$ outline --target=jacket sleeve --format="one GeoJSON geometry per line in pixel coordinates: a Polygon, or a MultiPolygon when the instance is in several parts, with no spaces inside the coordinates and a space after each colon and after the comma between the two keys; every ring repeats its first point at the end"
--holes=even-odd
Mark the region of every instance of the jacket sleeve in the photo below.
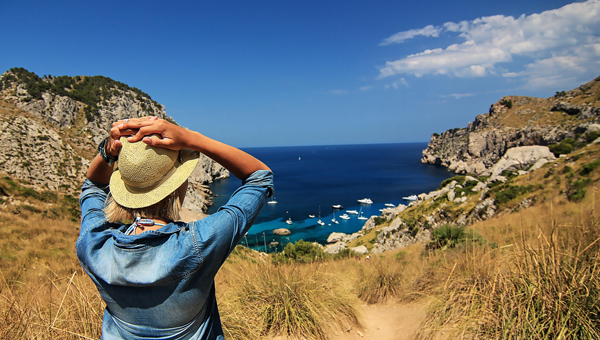
{"type": "Polygon", "coordinates": [[[193,232],[197,235],[200,252],[207,256],[213,256],[212,261],[220,266],[253,224],[268,198],[272,196],[274,191],[273,178],[273,172],[265,170],[255,171],[247,180],[243,181],[242,186],[235,191],[227,203],[215,213],[203,219],[193,223],[193,232]]]}

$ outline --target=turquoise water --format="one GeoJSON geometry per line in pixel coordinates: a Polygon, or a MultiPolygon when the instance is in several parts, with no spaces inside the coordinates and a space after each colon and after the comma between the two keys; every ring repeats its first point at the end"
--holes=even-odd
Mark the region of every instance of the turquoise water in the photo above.
{"type": "MultiPolygon", "coordinates": [[[[241,243],[260,250],[275,251],[280,250],[289,242],[294,242],[301,239],[325,244],[327,238],[331,232],[353,233],[361,229],[365,222],[353,214],[349,220],[340,219],[339,215],[349,210],[362,211],[364,216],[380,215],[386,203],[397,205],[407,203],[402,197],[438,189],[441,181],[454,175],[439,167],[420,163],[421,151],[427,147],[427,143],[400,143],[390,144],[249,148],[243,150],[264,161],[273,171],[275,179],[275,197],[278,204],[266,204],[254,225],[241,243]],[[293,232],[288,236],[277,236],[272,234],[273,229],[286,228],[293,232]],[[360,204],[357,200],[370,197],[374,204],[360,204]],[[341,204],[345,209],[335,210],[331,207],[335,204],[341,204]],[[324,226],[317,225],[319,210],[324,226]],[[272,241],[279,242],[278,247],[268,246],[272,241]],[[331,223],[334,213],[339,224],[331,223]],[[292,220],[292,226],[285,223],[288,218],[292,220]],[[308,216],[315,215],[315,219],[308,216]]],[[[224,203],[241,183],[236,177],[211,183],[211,189],[216,196],[214,200],[215,205],[208,210],[210,214],[224,203]]]]}

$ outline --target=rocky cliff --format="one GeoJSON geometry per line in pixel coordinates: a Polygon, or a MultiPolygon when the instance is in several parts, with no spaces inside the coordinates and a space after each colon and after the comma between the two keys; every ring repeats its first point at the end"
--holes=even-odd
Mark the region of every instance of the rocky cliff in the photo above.
{"type": "Polygon", "coordinates": [[[576,148],[578,144],[584,142],[600,130],[600,76],[592,81],[568,92],[557,92],[555,96],[546,99],[516,96],[507,96],[491,106],[488,113],[479,115],[465,128],[450,129],[441,134],[433,134],[426,150],[424,150],[421,162],[440,165],[460,174],[491,175],[490,169],[504,154],[508,149],[519,146],[540,145],[549,146],[556,154],[560,143],[576,148]]]}
{"type": "MultiPolygon", "coordinates": [[[[139,90],[105,77],[97,76],[58,77],[46,76],[42,78],[22,68],[13,68],[0,76],[0,171],[36,189],[49,190],[62,190],[72,194],[77,192],[84,178],[91,159],[95,156],[97,143],[106,137],[112,122],[121,119],[152,115],[174,122],[172,118],[167,116],[164,107],[139,90]]],[[[191,178],[190,190],[195,189],[186,203],[187,209],[205,211],[209,202],[208,197],[210,193],[205,185],[216,179],[230,176],[228,171],[207,157],[203,156],[191,178]]]]}

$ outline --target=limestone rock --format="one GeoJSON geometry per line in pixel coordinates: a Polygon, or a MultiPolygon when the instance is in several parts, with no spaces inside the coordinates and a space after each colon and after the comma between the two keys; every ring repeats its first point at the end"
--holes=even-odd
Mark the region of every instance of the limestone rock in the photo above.
{"type": "Polygon", "coordinates": [[[273,230],[273,234],[276,235],[282,236],[286,236],[291,234],[291,231],[289,229],[283,228],[280,228],[273,230]]]}
{"type": "Polygon", "coordinates": [[[341,241],[344,236],[346,236],[346,234],[344,233],[332,232],[329,236],[327,240],[327,243],[335,243],[341,241]]]}
{"type": "Polygon", "coordinates": [[[537,168],[541,167],[545,162],[551,161],[557,159],[547,146],[523,146],[521,147],[516,147],[509,149],[497,164],[492,169],[492,177],[495,177],[499,175],[504,171],[528,170],[533,165],[537,166],[537,168]]]}
{"type": "Polygon", "coordinates": [[[340,241],[333,244],[328,245],[323,251],[327,253],[333,255],[338,253],[347,247],[346,243],[340,241]]]}
{"type": "Polygon", "coordinates": [[[362,245],[361,246],[350,248],[352,250],[357,253],[362,255],[363,254],[367,254],[368,252],[368,250],[366,246],[362,245]]]}

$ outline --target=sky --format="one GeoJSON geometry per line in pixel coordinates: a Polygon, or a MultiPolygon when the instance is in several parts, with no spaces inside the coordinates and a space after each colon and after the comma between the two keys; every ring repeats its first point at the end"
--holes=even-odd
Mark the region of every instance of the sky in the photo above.
{"type": "Polygon", "coordinates": [[[580,2],[553,0],[484,0],[358,1],[348,0],[230,1],[33,1],[0,1],[0,73],[15,67],[23,67],[39,75],[102,75],[140,89],[165,106],[167,114],[184,126],[236,147],[427,142],[433,133],[457,127],[464,127],[478,115],[488,112],[490,105],[507,95],[550,97],[558,91],[571,89],[600,76],[600,0],[580,2]]]}

